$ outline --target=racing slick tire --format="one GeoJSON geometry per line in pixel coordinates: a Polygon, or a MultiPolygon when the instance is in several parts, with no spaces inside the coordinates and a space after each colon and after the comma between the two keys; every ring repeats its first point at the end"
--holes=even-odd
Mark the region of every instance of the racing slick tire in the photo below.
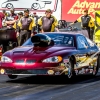
{"type": "Polygon", "coordinates": [[[68,73],[67,77],[70,78],[74,78],[72,77],[76,76],[74,69],[74,58],[72,56],[69,61],[68,67],[69,67],[68,73]]]}
{"type": "Polygon", "coordinates": [[[92,75],[95,76],[97,75],[99,69],[100,63],[100,55],[98,55],[97,62],[97,66],[95,70],[95,67],[92,75]]]}
{"type": "Polygon", "coordinates": [[[17,75],[9,75],[7,76],[11,79],[16,79],[17,77],[17,75]]]}

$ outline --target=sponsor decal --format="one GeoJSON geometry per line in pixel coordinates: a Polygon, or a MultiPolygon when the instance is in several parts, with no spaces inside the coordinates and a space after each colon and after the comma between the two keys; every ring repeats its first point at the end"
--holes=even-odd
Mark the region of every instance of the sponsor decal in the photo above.
{"type": "Polygon", "coordinates": [[[89,68],[93,68],[93,66],[89,66],[89,68]]]}
{"type": "Polygon", "coordinates": [[[85,0],[84,1],[80,0],[76,0],[76,1],[72,6],[70,10],[69,9],[68,14],[83,14],[84,13],[84,9],[86,9],[87,8],[89,13],[90,15],[90,13],[94,15],[95,8],[100,8],[100,2],[93,2],[85,0]]]}
{"type": "Polygon", "coordinates": [[[78,75],[79,72],[77,71],[79,70],[75,70],[76,75],[78,75]]]}
{"type": "Polygon", "coordinates": [[[89,69],[85,69],[85,72],[88,73],[89,71],[89,69]]]}
{"type": "Polygon", "coordinates": [[[69,61],[69,59],[64,59],[63,61],[64,63],[68,63],[69,61]]]}
{"type": "Polygon", "coordinates": [[[85,74],[86,73],[84,68],[81,69],[83,70],[79,70],[79,74],[85,74]]]}
{"type": "Polygon", "coordinates": [[[84,11],[84,9],[88,9],[89,14],[94,18],[95,16],[95,10],[100,8],[100,0],[72,0],[70,4],[70,1],[68,0],[62,0],[62,19],[64,19],[70,21],[74,21],[82,15],[83,15],[84,11]],[[68,4],[68,5],[66,8],[66,4],[68,4]]]}
{"type": "Polygon", "coordinates": [[[90,73],[93,73],[93,69],[90,69],[90,73]]]}
{"type": "Polygon", "coordinates": [[[78,66],[78,62],[76,62],[76,65],[75,63],[74,68],[77,68],[78,66]]]}
{"type": "Polygon", "coordinates": [[[55,75],[60,75],[60,72],[55,72],[55,75]]]}

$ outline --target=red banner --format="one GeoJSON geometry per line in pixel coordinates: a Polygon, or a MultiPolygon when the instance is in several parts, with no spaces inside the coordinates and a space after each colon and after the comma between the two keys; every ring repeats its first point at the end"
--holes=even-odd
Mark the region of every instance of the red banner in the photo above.
{"type": "Polygon", "coordinates": [[[74,21],[78,18],[84,13],[84,9],[88,9],[89,14],[94,18],[95,14],[95,10],[98,9],[100,10],[100,0],[62,0],[62,19],[65,20],[69,22],[73,22],[74,21]]]}

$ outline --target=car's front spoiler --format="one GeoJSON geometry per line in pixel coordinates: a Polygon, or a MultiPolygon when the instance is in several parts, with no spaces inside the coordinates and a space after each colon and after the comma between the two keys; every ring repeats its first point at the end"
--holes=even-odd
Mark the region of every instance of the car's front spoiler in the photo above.
{"type": "Polygon", "coordinates": [[[26,74],[30,75],[34,74],[35,75],[42,74],[46,74],[47,72],[47,70],[42,70],[44,69],[39,70],[41,69],[37,70],[18,70],[6,69],[5,72],[5,74],[11,74],[16,75],[14,74],[24,75],[28,75],[26,74]]]}

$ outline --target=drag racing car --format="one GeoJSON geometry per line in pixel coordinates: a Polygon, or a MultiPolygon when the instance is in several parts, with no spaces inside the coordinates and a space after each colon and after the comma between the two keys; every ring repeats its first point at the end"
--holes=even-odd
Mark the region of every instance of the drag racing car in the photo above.
{"type": "Polygon", "coordinates": [[[83,35],[79,33],[71,32],[48,32],[44,34],[43,33],[39,33],[28,39],[22,46],[18,47],[15,48],[4,53],[1,58],[0,65],[0,74],[4,75],[8,75],[9,78],[13,79],[17,78],[18,75],[65,75],[69,77],[67,78],[71,78],[74,76],[78,75],[82,75],[86,74],[86,75],[90,74],[94,76],[97,74],[100,64],[100,59],[99,48],[90,40],[83,35]]]}

